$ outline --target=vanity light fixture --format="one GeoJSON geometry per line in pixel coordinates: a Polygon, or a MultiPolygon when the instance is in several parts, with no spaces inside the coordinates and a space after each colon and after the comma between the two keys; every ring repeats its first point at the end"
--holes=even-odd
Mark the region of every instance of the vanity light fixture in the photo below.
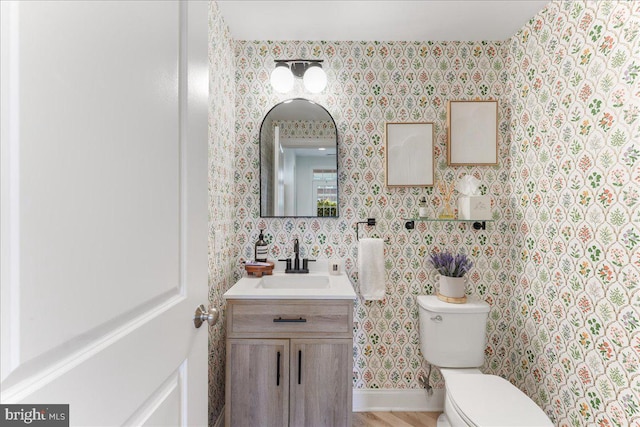
{"type": "Polygon", "coordinates": [[[270,76],[270,81],[274,90],[281,93],[289,92],[293,88],[294,82],[294,76],[303,79],[303,83],[306,89],[312,93],[319,93],[323,91],[327,84],[327,77],[325,72],[322,68],[322,60],[292,59],[294,60],[275,60],[276,65],[270,76]]]}
{"type": "Polygon", "coordinates": [[[293,75],[290,70],[288,64],[283,62],[277,62],[275,67],[270,76],[270,81],[273,88],[276,92],[285,93],[290,91],[293,87],[294,83],[294,79],[293,75]]]}

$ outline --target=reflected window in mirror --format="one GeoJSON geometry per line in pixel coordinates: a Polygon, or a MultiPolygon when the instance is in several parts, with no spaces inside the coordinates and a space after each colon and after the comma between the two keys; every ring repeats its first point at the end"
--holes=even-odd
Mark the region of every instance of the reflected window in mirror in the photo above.
{"type": "Polygon", "coordinates": [[[313,169],[313,197],[316,201],[318,217],[333,217],[337,216],[337,169],[313,169]]]}
{"type": "Polygon", "coordinates": [[[307,100],[298,98],[278,104],[269,111],[262,122],[260,133],[260,217],[338,217],[338,195],[337,132],[334,119],[322,106],[307,100]]]}

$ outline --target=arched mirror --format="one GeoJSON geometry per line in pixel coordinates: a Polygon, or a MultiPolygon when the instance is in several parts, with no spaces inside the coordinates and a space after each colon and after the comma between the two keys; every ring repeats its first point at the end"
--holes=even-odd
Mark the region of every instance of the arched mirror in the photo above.
{"type": "Polygon", "coordinates": [[[269,111],[263,120],[260,131],[260,217],[338,217],[338,174],[337,151],[337,132],[335,121],[325,108],[309,100],[298,98],[279,103],[269,111]]]}

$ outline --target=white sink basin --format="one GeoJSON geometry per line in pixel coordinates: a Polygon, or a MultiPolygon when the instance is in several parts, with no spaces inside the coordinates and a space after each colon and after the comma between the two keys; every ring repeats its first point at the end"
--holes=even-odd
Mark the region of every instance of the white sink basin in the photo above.
{"type": "MultiPolygon", "coordinates": [[[[332,299],[341,300],[354,300],[356,295],[347,274],[333,275],[328,275],[328,260],[319,259],[315,262],[309,264],[310,272],[306,274],[287,273],[277,268],[272,275],[266,275],[260,278],[248,275],[243,277],[224,294],[225,300],[241,299],[250,300],[266,300],[270,299],[279,300],[287,299],[294,300],[332,299]]],[[[277,267],[284,267],[284,263],[280,263],[277,267]]]]}
{"type": "Polygon", "coordinates": [[[327,276],[300,274],[290,274],[284,275],[263,276],[260,280],[257,285],[258,288],[271,289],[328,289],[330,286],[330,282],[327,276]]]}

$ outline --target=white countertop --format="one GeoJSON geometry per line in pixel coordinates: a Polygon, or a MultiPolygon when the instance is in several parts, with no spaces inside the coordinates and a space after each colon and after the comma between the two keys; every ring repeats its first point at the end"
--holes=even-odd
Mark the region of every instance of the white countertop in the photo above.
{"type": "Polygon", "coordinates": [[[291,273],[283,273],[284,262],[277,263],[272,276],[264,276],[276,279],[279,276],[294,276],[302,281],[306,277],[320,276],[329,278],[329,286],[325,288],[312,288],[308,289],[298,288],[271,288],[267,289],[260,286],[261,279],[253,276],[246,276],[242,278],[224,294],[224,299],[348,299],[352,300],[356,298],[356,294],[347,275],[343,272],[339,275],[328,275],[328,264],[327,260],[317,260],[319,261],[309,263],[310,272],[305,274],[291,273]]]}

